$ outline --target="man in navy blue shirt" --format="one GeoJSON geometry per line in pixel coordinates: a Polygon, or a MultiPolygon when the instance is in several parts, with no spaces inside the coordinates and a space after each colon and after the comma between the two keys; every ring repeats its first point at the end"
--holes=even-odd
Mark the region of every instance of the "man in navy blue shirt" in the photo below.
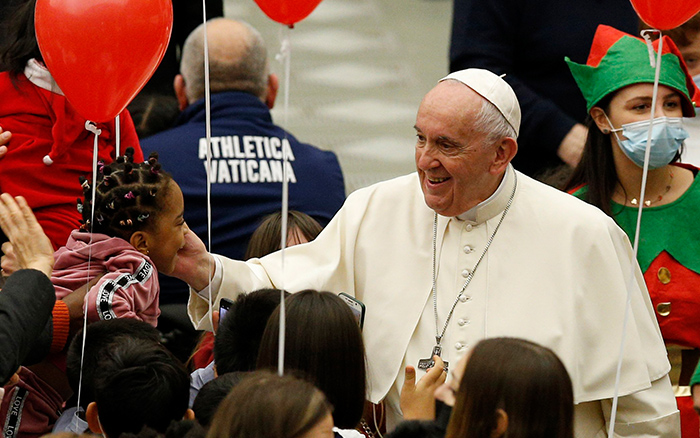
{"type": "MultiPolygon", "coordinates": [[[[283,151],[288,155],[289,208],[307,213],[325,226],[345,200],[344,178],[335,154],[298,141],[295,137],[272,122],[270,111],[274,104],[278,88],[278,76],[269,73],[265,46],[260,34],[249,25],[229,19],[217,18],[206,23],[209,49],[211,99],[211,158],[212,250],[235,259],[242,259],[249,239],[262,217],[281,209],[283,170],[283,151]]],[[[200,25],[190,34],[183,48],[180,74],[175,77],[174,87],[182,112],[173,128],[143,140],[141,144],[146,157],[151,151],[158,151],[163,168],[172,175],[182,189],[185,201],[185,218],[190,228],[203,240],[207,241],[206,126],[205,117],[203,49],[204,26],[200,25]]],[[[187,302],[187,289],[185,284],[177,280],[161,276],[161,302],[187,302]]]]}

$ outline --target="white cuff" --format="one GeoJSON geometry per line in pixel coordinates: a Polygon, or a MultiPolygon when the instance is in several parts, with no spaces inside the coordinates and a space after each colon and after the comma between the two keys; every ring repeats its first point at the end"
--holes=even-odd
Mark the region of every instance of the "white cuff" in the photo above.
{"type": "Polygon", "coordinates": [[[211,292],[213,289],[214,293],[213,295],[214,299],[218,296],[219,290],[221,286],[223,275],[223,267],[221,261],[217,255],[212,255],[215,262],[215,269],[214,274],[208,286],[207,286],[200,291],[196,291],[190,287],[190,291],[195,293],[202,298],[208,301],[210,300],[211,292]]]}

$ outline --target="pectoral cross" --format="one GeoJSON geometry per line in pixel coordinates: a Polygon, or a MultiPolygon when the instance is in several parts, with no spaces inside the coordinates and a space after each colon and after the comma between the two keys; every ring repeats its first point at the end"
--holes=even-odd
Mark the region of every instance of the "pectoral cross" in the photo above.
{"type": "MultiPolygon", "coordinates": [[[[435,361],[433,360],[433,356],[441,357],[441,347],[438,343],[433,349],[431,357],[424,359],[420,359],[418,365],[418,369],[425,371],[435,366],[435,361]]],[[[443,368],[446,373],[448,370],[448,361],[443,361],[443,368]]]]}

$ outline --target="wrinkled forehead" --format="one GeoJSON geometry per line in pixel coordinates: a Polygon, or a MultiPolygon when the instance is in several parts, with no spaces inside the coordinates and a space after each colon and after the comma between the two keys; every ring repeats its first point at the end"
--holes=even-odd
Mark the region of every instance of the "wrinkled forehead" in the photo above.
{"type": "Polygon", "coordinates": [[[438,84],[425,96],[417,112],[416,125],[418,129],[427,133],[428,130],[451,131],[451,136],[461,136],[470,134],[472,124],[477,117],[485,100],[478,94],[466,86],[455,81],[446,81],[438,84]]]}

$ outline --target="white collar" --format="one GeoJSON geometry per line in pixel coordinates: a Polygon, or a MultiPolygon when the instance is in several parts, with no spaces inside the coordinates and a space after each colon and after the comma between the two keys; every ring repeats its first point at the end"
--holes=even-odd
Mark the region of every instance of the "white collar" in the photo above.
{"type": "Polygon", "coordinates": [[[64,95],[54,80],[47,68],[34,58],[31,58],[27,63],[24,70],[24,74],[30,82],[38,87],[57,94],[64,95]]]}
{"type": "Polygon", "coordinates": [[[488,220],[502,212],[508,202],[514,181],[513,174],[514,170],[511,164],[509,164],[498,187],[491,196],[465,212],[456,216],[456,219],[473,223],[482,223],[488,220]]]}

